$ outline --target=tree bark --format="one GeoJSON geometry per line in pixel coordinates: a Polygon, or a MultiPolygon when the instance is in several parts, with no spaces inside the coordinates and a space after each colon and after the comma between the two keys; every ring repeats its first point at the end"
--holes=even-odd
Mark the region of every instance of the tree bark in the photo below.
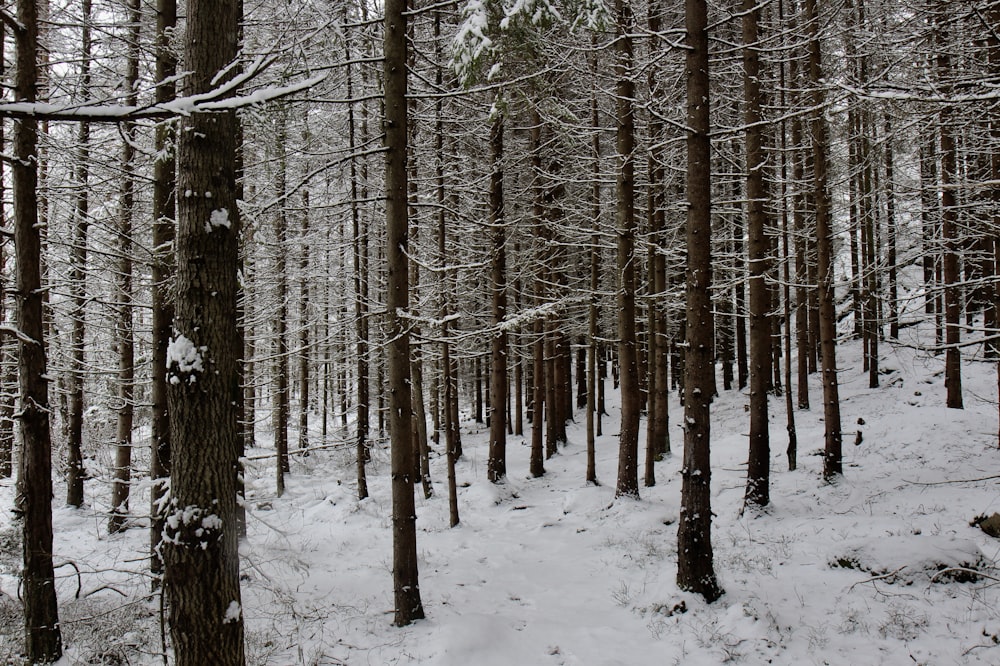
{"type": "Polygon", "coordinates": [[[618,237],[618,253],[617,266],[619,277],[618,301],[619,319],[619,358],[621,366],[621,428],[619,438],[619,461],[615,496],[639,497],[638,476],[638,441],[641,400],[637,356],[636,323],[636,270],[634,202],[634,97],[632,33],[634,29],[634,19],[630,0],[615,0],[616,34],[615,68],[617,108],[616,112],[618,168],[616,190],[617,203],[616,222],[618,237]]]}
{"type": "MultiPolygon", "coordinates": [[[[116,454],[108,530],[112,534],[123,528],[129,508],[133,420],[134,416],[134,342],[132,296],[133,267],[132,262],[132,225],[135,193],[135,150],[134,145],[135,129],[133,124],[127,124],[122,128],[125,138],[122,149],[123,176],[119,202],[119,261],[117,290],[119,303],[117,334],[119,357],[118,397],[120,402],[119,412],[117,416],[116,454]]],[[[129,32],[126,89],[130,91],[126,104],[137,103],[136,85],[139,75],[139,42],[141,30],[141,12],[139,0],[128,0],[129,32]]]]}
{"type": "Polygon", "coordinates": [[[507,334],[503,326],[507,308],[506,261],[506,232],[504,215],[503,164],[503,145],[504,123],[502,112],[497,111],[490,130],[491,161],[489,221],[492,245],[490,254],[491,264],[492,324],[494,328],[491,337],[490,418],[490,437],[487,474],[490,481],[494,483],[502,481],[506,476],[506,446],[507,358],[507,334]]]}
{"type": "MultiPolygon", "coordinates": [[[[167,350],[172,330],[174,307],[170,283],[174,275],[173,246],[175,234],[175,194],[176,168],[173,127],[164,122],[156,128],[154,146],[158,157],[154,163],[152,193],[153,239],[153,257],[151,269],[152,333],[151,402],[151,511],[150,532],[151,572],[156,576],[164,571],[159,551],[163,531],[165,506],[163,502],[171,469],[171,437],[167,395],[166,366],[167,350]]],[[[157,0],[156,55],[156,81],[155,100],[160,103],[173,99],[175,92],[174,79],[177,63],[169,41],[177,21],[176,0],[157,0]]]]}
{"type": "Polygon", "coordinates": [[[409,323],[405,318],[409,310],[407,188],[408,177],[406,163],[408,137],[407,82],[407,33],[406,0],[387,0],[384,10],[384,72],[386,232],[387,302],[387,356],[389,373],[393,534],[393,570],[395,605],[394,624],[404,626],[424,617],[419,589],[413,480],[413,450],[411,444],[411,408],[409,323]]]}
{"type": "MultiPolygon", "coordinates": [[[[961,299],[960,273],[959,269],[958,208],[955,186],[959,179],[957,163],[957,152],[953,126],[954,110],[951,104],[944,104],[939,113],[939,126],[941,161],[941,193],[942,221],[944,306],[946,355],[945,368],[946,404],[947,408],[963,409],[963,401],[961,369],[960,331],[961,299]]],[[[951,64],[948,40],[948,28],[944,25],[936,25],[937,43],[936,69],[940,87],[946,91],[950,90],[951,64]]],[[[951,9],[945,1],[939,5],[943,17],[936,20],[941,21],[951,9]]]]}
{"type": "MultiPolygon", "coordinates": [[[[11,163],[16,274],[17,323],[21,334],[18,345],[19,389],[19,411],[22,446],[19,477],[24,495],[22,532],[23,544],[23,567],[22,582],[26,661],[31,664],[56,662],[63,654],[57,607],[52,556],[53,537],[51,507],[52,495],[50,426],[42,302],[41,245],[38,217],[37,184],[38,180],[37,121],[33,119],[14,121],[11,163]]],[[[15,98],[31,104],[37,100],[38,12],[35,0],[17,0],[17,17],[21,28],[15,32],[16,53],[15,98]]]]}
{"type": "Polygon", "coordinates": [[[709,50],[706,0],[685,0],[686,27],[687,131],[687,230],[686,328],[687,348],[685,356],[684,451],[682,470],[681,510],[678,531],[678,588],[701,594],[709,603],[723,595],[714,572],[711,532],[710,404],[716,391],[713,346],[713,318],[710,291],[712,280],[711,245],[711,180],[709,50]]]}
{"type": "MultiPolygon", "coordinates": [[[[84,481],[87,475],[82,455],[83,444],[82,440],[85,378],[85,340],[87,292],[87,251],[89,219],[90,127],[88,122],[80,122],[78,128],[75,182],[74,225],[73,245],[70,254],[70,274],[69,279],[72,296],[71,350],[72,370],[69,379],[70,387],[69,396],[67,454],[67,506],[81,508],[84,501],[84,481]]],[[[91,27],[91,0],[82,0],[81,6],[82,22],[81,30],[82,34],[80,85],[83,91],[90,91],[91,27]]]]}
{"type": "MultiPolygon", "coordinates": [[[[166,566],[164,581],[169,597],[171,635],[178,666],[211,664],[241,666],[245,663],[236,517],[236,482],[239,429],[235,398],[241,388],[239,383],[236,315],[239,218],[236,197],[236,145],[238,119],[232,110],[184,117],[178,133],[178,190],[186,194],[178,202],[176,305],[173,336],[167,353],[169,410],[174,451],[169,507],[161,546],[166,566]]],[[[239,15],[237,0],[188,0],[184,57],[186,70],[184,95],[205,93],[217,84],[216,77],[237,58],[239,15]]]]}
{"type": "Polygon", "coordinates": [[[772,357],[771,341],[770,292],[765,277],[770,265],[769,254],[770,242],[766,235],[767,219],[767,194],[764,176],[766,161],[763,144],[758,26],[759,8],[755,0],[743,0],[742,25],[746,139],[746,170],[747,219],[749,238],[749,255],[750,401],[750,435],[747,483],[745,501],[748,507],[763,507],[769,503],[769,481],[770,451],[768,413],[768,391],[771,379],[772,357]]]}
{"type": "Polygon", "coordinates": [[[817,286],[820,318],[819,329],[823,389],[825,441],[823,477],[828,481],[833,481],[842,474],[842,439],[836,357],[836,319],[833,280],[833,269],[831,205],[827,171],[827,128],[824,116],[825,100],[819,31],[819,18],[816,12],[816,0],[805,0],[805,17],[809,42],[809,80],[811,87],[811,114],[810,121],[813,168],[813,194],[815,202],[817,265],[817,286]]]}
{"type": "Polygon", "coordinates": [[[287,264],[288,224],[286,210],[287,170],[287,107],[279,108],[274,148],[277,153],[277,172],[275,176],[276,199],[280,202],[274,221],[274,228],[276,252],[275,259],[276,296],[277,308],[274,321],[274,390],[272,412],[272,425],[276,458],[275,470],[276,494],[280,498],[285,492],[285,475],[290,472],[288,449],[289,396],[288,309],[288,285],[287,264]]]}

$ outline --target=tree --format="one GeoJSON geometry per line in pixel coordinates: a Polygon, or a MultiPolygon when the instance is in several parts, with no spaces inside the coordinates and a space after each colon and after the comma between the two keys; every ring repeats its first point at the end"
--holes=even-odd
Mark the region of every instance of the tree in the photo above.
{"type": "MultiPolygon", "coordinates": [[[[83,505],[85,471],[82,453],[85,368],[85,330],[87,295],[87,251],[89,223],[90,123],[81,121],[78,125],[77,162],[75,172],[75,189],[73,243],[71,253],[70,287],[73,300],[71,333],[72,372],[70,378],[67,454],[67,505],[78,508],[83,505]]],[[[80,79],[83,94],[89,94],[91,82],[90,68],[91,52],[91,0],[82,0],[80,79]]]]}
{"type": "MultiPolygon", "coordinates": [[[[955,186],[958,180],[957,149],[953,125],[954,109],[950,103],[943,103],[939,113],[940,160],[942,221],[944,300],[946,358],[945,368],[946,404],[948,408],[963,409],[960,344],[961,340],[960,318],[961,312],[961,294],[958,252],[959,248],[958,231],[958,201],[955,186]]],[[[951,60],[946,17],[949,11],[948,2],[939,2],[939,15],[935,17],[936,24],[936,72],[943,89],[950,90],[951,60]]]]}
{"type": "Polygon", "coordinates": [[[616,114],[618,166],[616,190],[617,202],[616,215],[618,239],[618,259],[619,361],[621,368],[622,421],[619,439],[619,459],[615,497],[628,496],[638,498],[638,442],[641,401],[637,355],[636,324],[636,275],[634,185],[634,159],[635,137],[633,100],[634,96],[632,33],[635,27],[630,0],[616,0],[614,8],[616,28],[615,66],[617,110],[616,114]]]}
{"type": "MultiPolygon", "coordinates": [[[[120,255],[116,288],[119,300],[116,338],[119,349],[119,375],[118,396],[121,404],[117,420],[116,455],[108,531],[113,534],[123,527],[128,511],[131,472],[132,436],[134,417],[134,381],[135,371],[132,293],[133,269],[132,261],[133,211],[135,200],[135,124],[126,124],[123,128],[122,164],[124,171],[119,198],[120,255]]],[[[127,103],[134,105],[138,102],[136,88],[139,76],[139,42],[141,27],[141,14],[139,0],[128,0],[129,33],[128,54],[126,69],[125,86],[128,92],[127,103]]]]}
{"type": "MultiPolygon", "coordinates": [[[[184,193],[178,201],[175,331],[167,351],[169,414],[172,438],[172,471],[169,502],[161,549],[166,567],[164,582],[169,598],[169,615],[177,665],[211,664],[242,666],[245,662],[239,572],[236,502],[237,440],[240,436],[235,400],[239,391],[237,309],[237,273],[240,220],[236,202],[236,156],[237,118],[234,110],[222,110],[183,117],[178,133],[178,190],[184,193]]],[[[188,73],[183,84],[184,95],[204,94],[232,77],[231,65],[237,56],[239,15],[237,0],[189,0],[183,62],[188,73]]]]}
{"type": "MultiPolygon", "coordinates": [[[[24,493],[22,534],[23,542],[23,593],[26,660],[30,664],[55,662],[62,656],[62,642],[57,608],[52,557],[53,538],[51,509],[52,483],[50,424],[42,300],[40,231],[38,226],[37,173],[38,122],[33,118],[24,118],[14,122],[11,169],[14,212],[13,224],[16,256],[16,290],[18,333],[19,405],[22,448],[20,466],[21,489],[24,493]]],[[[15,98],[32,104],[37,100],[38,78],[38,8],[35,0],[18,0],[16,21],[5,20],[13,29],[16,45],[15,98]]]]}
{"type": "Polygon", "coordinates": [[[744,0],[742,26],[745,111],[747,221],[749,238],[749,256],[750,402],[750,441],[747,485],[745,499],[748,506],[764,507],[769,503],[769,476],[770,454],[768,423],[768,392],[771,378],[772,354],[771,344],[770,291],[764,279],[769,267],[770,242],[766,235],[767,217],[767,194],[764,175],[766,157],[763,149],[762,102],[758,18],[760,10],[754,0],[744,0]]]}
{"type": "Polygon", "coordinates": [[[830,482],[842,474],[842,439],[836,357],[836,319],[833,284],[833,247],[831,212],[831,199],[828,182],[827,147],[827,128],[823,110],[825,106],[825,92],[823,86],[822,56],[816,0],[805,0],[804,10],[808,39],[808,63],[811,109],[809,123],[810,127],[812,159],[812,182],[815,205],[817,266],[817,286],[820,319],[819,323],[824,411],[825,448],[823,478],[830,482]]]}
{"type": "Polygon", "coordinates": [[[504,112],[497,107],[490,131],[491,159],[490,194],[490,223],[492,239],[491,258],[492,323],[491,340],[490,421],[490,445],[488,463],[488,478],[495,483],[504,479],[506,475],[506,408],[508,388],[507,355],[507,334],[504,321],[507,308],[506,259],[506,223],[504,217],[503,158],[504,112]]]}
{"type": "Polygon", "coordinates": [[[386,220],[387,311],[389,403],[391,450],[393,536],[393,574],[395,603],[394,624],[404,626],[424,617],[418,579],[413,471],[413,448],[411,444],[411,399],[408,309],[409,305],[407,185],[408,177],[406,163],[408,136],[407,79],[407,29],[406,0],[388,0],[384,7],[384,120],[386,220]]]}
{"type": "Polygon", "coordinates": [[[687,348],[685,353],[684,410],[684,451],[682,469],[681,512],[678,529],[678,587],[701,594],[709,602],[716,600],[723,592],[715,577],[711,540],[710,447],[710,404],[716,391],[713,348],[713,320],[710,290],[712,281],[711,236],[711,177],[709,59],[707,28],[707,9],[705,0],[685,0],[686,25],[687,131],[687,190],[688,210],[686,236],[687,240],[686,321],[687,348]]]}
{"type": "MultiPolygon", "coordinates": [[[[156,126],[154,142],[157,157],[153,166],[152,201],[152,238],[153,250],[151,270],[152,339],[151,382],[151,453],[150,457],[151,499],[150,541],[151,571],[155,576],[163,572],[159,546],[162,538],[166,505],[164,501],[171,467],[170,424],[167,396],[167,349],[171,338],[174,307],[169,281],[174,273],[173,250],[176,208],[175,188],[176,178],[176,155],[173,148],[174,136],[172,124],[164,122],[156,126]]],[[[176,0],[157,0],[156,39],[156,77],[155,102],[162,103],[172,99],[175,93],[176,57],[169,41],[177,22],[176,0]]]]}

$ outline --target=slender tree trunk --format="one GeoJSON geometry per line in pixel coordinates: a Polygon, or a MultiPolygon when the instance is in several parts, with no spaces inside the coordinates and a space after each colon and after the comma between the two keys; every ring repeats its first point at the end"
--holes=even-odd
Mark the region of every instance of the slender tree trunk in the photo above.
{"type": "Polygon", "coordinates": [[[887,252],[889,299],[889,314],[890,338],[896,340],[899,336],[899,308],[897,254],[897,227],[895,193],[895,178],[893,126],[890,114],[886,113],[884,119],[885,147],[885,181],[887,236],[887,252]]]}
{"type": "MultiPolygon", "coordinates": [[[[116,453],[108,531],[113,534],[123,528],[129,508],[133,420],[134,416],[134,334],[133,330],[132,289],[133,268],[132,263],[132,227],[135,186],[135,171],[134,125],[126,124],[122,129],[124,136],[122,151],[123,175],[119,197],[119,261],[117,290],[119,303],[117,338],[119,357],[118,395],[121,405],[117,416],[116,453]]],[[[141,30],[140,0],[128,0],[129,40],[126,73],[127,104],[134,105],[137,101],[136,86],[139,74],[139,42],[141,30]]]]}
{"type": "MultiPolygon", "coordinates": [[[[37,121],[31,117],[14,122],[11,165],[16,261],[17,319],[20,335],[18,344],[20,425],[22,445],[19,477],[24,495],[22,528],[23,548],[22,584],[26,661],[31,664],[56,662],[63,654],[52,561],[52,478],[49,409],[42,307],[41,250],[36,187],[38,182],[37,121]]],[[[15,98],[28,104],[37,101],[38,13],[35,0],[17,0],[17,18],[21,28],[15,32],[16,50],[15,98]]]]}
{"type": "MultiPolygon", "coordinates": [[[[369,431],[369,375],[368,350],[369,334],[368,305],[368,230],[362,228],[361,207],[359,200],[359,179],[357,159],[354,155],[357,143],[356,138],[354,104],[347,106],[349,144],[352,156],[349,162],[352,230],[352,249],[356,351],[356,384],[357,396],[356,419],[356,437],[357,496],[360,501],[369,496],[367,484],[366,465],[370,455],[368,447],[369,431]]],[[[353,65],[347,64],[346,69],[346,90],[348,99],[353,99],[353,65]]],[[[350,30],[346,30],[345,35],[346,59],[348,63],[354,58],[350,30]]],[[[348,23],[347,4],[344,4],[344,21],[348,23]]]]}
{"type": "MultiPolygon", "coordinates": [[[[670,451],[669,424],[669,384],[667,357],[666,302],[664,295],[666,288],[666,267],[664,234],[666,225],[666,211],[664,151],[659,145],[663,134],[663,123],[651,113],[649,130],[650,142],[648,178],[649,182],[648,213],[651,255],[649,263],[649,364],[647,440],[647,457],[644,483],[647,487],[655,484],[655,469],[654,462],[670,451]]],[[[662,3],[657,0],[650,4],[647,26],[652,34],[657,34],[662,28],[662,3]]],[[[661,98],[664,93],[660,80],[661,72],[656,69],[650,69],[648,83],[651,99],[661,98]]],[[[591,289],[596,292],[597,285],[592,283],[591,289]]]]}
{"type": "MultiPolygon", "coordinates": [[[[959,181],[953,122],[954,110],[951,104],[944,104],[939,113],[939,125],[941,160],[941,188],[943,260],[943,273],[946,357],[945,368],[946,404],[948,408],[963,409],[960,342],[961,289],[960,284],[958,222],[958,203],[954,185],[959,181]]],[[[936,67],[940,85],[945,91],[950,89],[949,79],[952,75],[952,69],[946,25],[936,25],[937,43],[936,67]]],[[[943,1],[939,5],[943,17],[950,11],[949,5],[943,1]]]]}
{"type": "MultiPolygon", "coordinates": [[[[792,147],[792,178],[794,189],[791,200],[794,237],[796,294],[795,299],[795,316],[797,359],[797,408],[810,409],[808,381],[811,354],[809,324],[809,272],[807,264],[807,250],[805,214],[805,191],[807,186],[805,178],[804,161],[805,151],[801,118],[795,114],[790,121],[790,136],[792,147]]],[[[792,87],[802,85],[798,57],[791,57],[789,65],[789,80],[792,87]]],[[[794,6],[789,21],[789,29],[793,31],[797,28],[797,11],[794,6]]],[[[791,106],[799,106],[803,97],[802,93],[792,92],[791,106]]]]}
{"type": "Polygon", "coordinates": [[[393,569],[395,604],[394,624],[404,626],[424,617],[418,580],[415,506],[413,492],[413,452],[411,444],[411,406],[409,324],[404,318],[409,309],[408,261],[407,174],[406,162],[408,137],[407,82],[407,31],[406,0],[387,0],[384,7],[384,99],[385,121],[386,263],[388,270],[387,299],[387,353],[389,374],[393,532],[393,569]]]}
{"type": "MultiPolygon", "coordinates": [[[[302,210],[300,222],[300,246],[298,286],[299,295],[298,320],[299,329],[298,342],[298,373],[299,393],[298,416],[298,449],[306,455],[309,444],[310,376],[311,361],[309,333],[310,319],[309,257],[310,249],[309,189],[305,187],[302,192],[302,210]]],[[[308,130],[304,130],[303,143],[308,148],[309,141],[308,130]]]]}
{"type": "Polygon", "coordinates": [[[919,142],[919,155],[922,249],[922,260],[925,314],[932,315],[936,314],[937,288],[935,280],[935,258],[938,254],[936,231],[938,214],[937,185],[937,154],[933,128],[925,125],[920,133],[919,142]]]}
{"type": "Polygon", "coordinates": [[[487,476],[494,484],[506,478],[506,430],[507,372],[507,334],[503,326],[507,308],[506,265],[506,232],[504,215],[503,166],[503,145],[504,123],[502,114],[497,113],[490,130],[491,160],[490,193],[491,265],[492,323],[495,330],[491,334],[490,423],[490,438],[487,476]]]}
{"type": "Polygon", "coordinates": [[[764,278],[769,268],[770,242],[766,235],[767,219],[766,205],[768,196],[764,178],[766,162],[763,145],[758,27],[759,8],[755,0],[744,0],[742,10],[742,25],[746,139],[746,170],[747,218],[749,237],[749,256],[750,386],[750,435],[747,484],[745,498],[746,506],[763,507],[769,503],[769,483],[770,451],[767,395],[771,379],[772,351],[771,347],[770,292],[764,278]]]}
{"type": "Polygon", "coordinates": [[[280,201],[274,222],[276,251],[275,268],[277,310],[274,321],[274,390],[272,412],[272,424],[276,457],[276,495],[281,498],[285,489],[285,475],[290,472],[288,448],[289,393],[288,312],[288,284],[287,265],[288,225],[286,212],[287,154],[287,110],[283,106],[278,115],[275,142],[277,154],[277,172],[275,176],[276,199],[280,201]]]}
{"type": "Polygon", "coordinates": [[[810,121],[813,167],[813,182],[816,216],[817,283],[820,315],[819,329],[823,388],[825,443],[823,476],[828,482],[842,475],[842,439],[836,357],[836,318],[833,282],[832,231],[830,192],[827,180],[827,129],[824,115],[825,99],[819,35],[819,18],[816,13],[816,0],[805,0],[805,16],[809,41],[809,74],[812,109],[810,121]]]}
{"type": "Polygon", "coordinates": [[[619,463],[615,495],[638,498],[638,441],[641,400],[638,378],[636,327],[636,270],[634,202],[634,113],[632,101],[634,97],[632,33],[635,27],[630,0],[615,0],[615,13],[617,30],[615,66],[617,109],[616,113],[618,166],[616,191],[617,199],[616,221],[618,230],[618,264],[619,356],[621,367],[622,418],[619,439],[619,463]]]}
{"type": "Polygon", "coordinates": [[[715,577],[711,539],[710,404],[716,391],[713,348],[713,317],[710,291],[712,280],[711,245],[711,180],[709,51],[706,0],[685,0],[686,27],[687,127],[687,227],[686,334],[688,342],[685,365],[684,410],[685,426],[680,519],[678,529],[678,587],[701,594],[710,603],[724,593],[715,577]]]}
{"type": "MultiPolygon", "coordinates": [[[[780,160],[782,253],[783,313],[785,328],[783,337],[785,361],[784,369],[785,385],[786,428],[788,435],[788,443],[786,453],[789,471],[795,471],[797,467],[797,435],[792,392],[791,351],[792,347],[791,286],[789,229],[788,154],[786,122],[783,118],[778,128],[779,134],[780,160]]],[[[784,62],[779,65],[780,108],[782,113],[787,113],[786,98],[787,83],[784,62]]],[[[784,2],[779,0],[778,5],[779,25],[785,25],[784,2]]],[[[803,365],[800,359],[798,366],[801,372],[803,365]]]]}
{"type": "MultiPolygon", "coordinates": [[[[587,457],[586,480],[589,484],[599,485],[596,473],[596,437],[600,432],[603,391],[603,382],[598,376],[600,372],[599,361],[603,369],[603,359],[599,359],[598,291],[600,274],[600,228],[602,203],[601,198],[601,156],[599,107],[596,86],[590,97],[592,137],[591,149],[593,185],[591,189],[592,219],[592,236],[589,250],[590,270],[590,300],[588,308],[588,375],[586,431],[587,435],[587,457]]],[[[595,50],[590,61],[592,74],[596,83],[598,72],[598,58],[595,50]]],[[[536,341],[536,359],[542,356],[541,341],[536,341]]],[[[592,38],[592,45],[597,43],[596,33],[592,38]]],[[[536,361],[536,371],[540,361],[536,361]]]]}
{"type": "MultiPolygon", "coordinates": [[[[70,253],[70,286],[72,293],[72,315],[71,334],[72,372],[70,376],[67,453],[67,505],[78,508],[84,503],[84,480],[87,474],[82,455],[83,444],[82,440],[85,382],[85,341],[87,290],[87,253],[89,218],[90,124],[82,121],[78,126],[75,184],[74,225],[73,244],[70,253]]],[[[81,90],[90,91],[91,27],[91,0],[82,0],[81,7],[82,17],[81,90]]]]}
{"type": "MultiPolygon", "coordinates": [[[[174,132],[171,123],[162,123],[156,127],[154,145],[157,158],[154,163],[152,194],[153,238],[153,259],[151,269],[152,333],[151,404],[151,506],[150,537],[151,570],[154,575],[162,574],[163,569],[159,548],[163,534],[166,495],[171,467],[171,439],[167,392],[167,350],[172,330],[174,307],[170,286],[174,274],[173,247],[175,235],[175,198],[176,164],[174,149],[174,132]]],[[[175,92],[174,79],[177,63],[170,40],[177,21],[176,0],[157,0],[156,55],[156,81],[155,100],[160,103],[173,99],[175,92]]]]}

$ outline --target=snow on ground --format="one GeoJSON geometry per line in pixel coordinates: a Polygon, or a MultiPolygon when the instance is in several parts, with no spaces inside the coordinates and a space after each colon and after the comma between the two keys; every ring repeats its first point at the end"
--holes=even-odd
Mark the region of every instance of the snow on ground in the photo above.
{"type": "MultiPolygon", "coordinates": [[[[821,482],[822,402],[815,376],[811,388],[812,411],[797,410],[799,470],[787,472],[784,399],[772,399],[772,508],[761,516],[741,515],[748,431],[745,394],[724,391],[713,406],[712,443],[715,566],[726,594],[711,606],[675,586],[681,450],[680,407],[671,399],[672,456],[657,464],[657,487],[641,489],[642,500],[615,500],[618,406],[613,394],[597,449],[599,486],[586,486],[584,418],[569,428],[570,443],[546,463],[546,477],[528,479],[528,446],[523,437],[508,438],[508,483],[498,487],[486,482],[486,428],[463,422],[464,457],[458,467],[461,526],[449,530],[443,454],[431,461],[436,495],[427,501],[418,493],[418,540],[422,596],[428,619],[405,628],[391,627],[392,609],[388,451],[378,449],[368,475],[372,498],[357,502],[350,447],[320,451],[294,461],[285,497],[273,497],[273,460],[257,460],[249,471],[250,538],[243,548],[243,602],[250,664],[434,664],[443,666],[713,664],[1000,664],[998,591],[992,578],[961,582],[937,574],[938,568],[975,566],[995,576],[1000,542],[968,524],[977,514],[1000,511],[999,480],[967,481],[997,474],[996,365],[971,360],[963,368],[966,410],[944,409],[943,358],[883,344],[883,388],[871,390],[860,363],[860,341],[839,347],[845,475],[835,486],[821,482]],[[864,441],[853,445],[858,428],[864,441]]],[[[146,529],[106,535],[107,486],[92,481],[89,510],[55,510],[56,562],[66,564],[58,570],[61,611],[67,636],[67,664],[80,663],[158,663],[157,601],[143,600],[146,529]]],[[[11,515],[5,511],[0,522],[0,661],[13,654],[21,632],[14,602],[18,556],[10,551],[11,515]]],[[[0,481],[0,505],[10,507],[13,488],[0,481]]],[[[263,431],[258,455],[270,452],[263,431]]]]}

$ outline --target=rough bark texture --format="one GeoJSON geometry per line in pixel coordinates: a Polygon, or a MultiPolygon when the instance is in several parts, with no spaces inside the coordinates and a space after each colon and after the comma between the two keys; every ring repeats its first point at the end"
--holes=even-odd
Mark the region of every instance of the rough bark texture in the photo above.
{"type": "MultiPolygon", "coordinates": [[[[239,383],[236,315],[239,220],[235,182],[237,121],[234,111],[193,115],[182,120],[178,134],[178,191],[185,193],[178,201],[176,308],[173,336],[167,354],[169,412],[174,456],[168,510],[161,548],[166,566],[164,581],[168,596],[172,640],[178,666],[209,664],[241,666],[245,663],[239,573],[236,479],[239,430],[236,400],[241,388],[239,383]]],[[[184,95],[197,94],[213,89],[213,78],[236,57],[239,19],[236,0],[189,0],[184,65],[191,72],[185,80],[184,95]]]]}
{"type": "Polygon", "coordinates": [[[385,5],[384,30],[384,73],[386,217],[387,315],[387,345],[392,491],[393,537],[393,570],[395,605],[394,624],[404,626],[424,617],[418,580],[415,507],[413,489],[413,449],[411,443],[411,400],[408,323],[405,318],[409,308],[408,269],[407,172],[406,168],[408,116],[406,103],[407,77],[406,0],[389,0],[385,5]]]}
{"type": "Polygon", "coordinates": [[[688,345],[685,356],[684,453],[682,469],[681,510],[678,529],[678,566],[677,583],[680,588],[701,594],[710,603],[723,593],[715,577],[711,540],[710,459],[710,404],[716,391],[713,352],[713,318],[710,291],[712,276],[711,253],[711,174],[707,10],[705,0],[686,0],[686,67],[687,89],[687,186],[688,210],[686,234],[688,251],[686,285],[686,333],[688,345]]]}
{"type": "MultiPolygon", "coordinates": [[[[952,120],[955,111],[950,104],[945,104],[939,112],[941,196],[942,220],[944,307],[946,355],[945,365],[946,406],[950,408],[963,409],[960,344],[961,293],[959,265],[958,208],[955,186],[959,179],[957,163],[957,151],[952,120]]],[[[947,26],[938,25],[936,31],[939,48],[936,59],[937,76],[943,90],[950,90],[949,79],[952,75],[948,43],[947,26]]],[[[940,3],[941,11],[944,16],[950,11],[948,3],[940,3]]]]}
{"type": "Polygon", "coordinates": [[[825,441],[823,476],[829,481],[842,474],[842,438],[836,356],[836,319],[833,281],[831,205],[827,171],[827,129],[823,110],[825,106],[825,91],[823,87],[821,53],[815,0],[805,0],[805,16],[809,38],[809,77],[811,88],[812,111],[810,120],[813,168],[813,190],[816,218],[817,284],[820,317],[818,327],[821,350],[821,369],[823,389],[825,441]]]}
{"type": "Polygon", "coordinates": [[[287,109],[281,107],[278,115],[274,149],[277,154],[277,171],[274,175],[275,179],[276,196],[279,202],[274,220],[276,252],[275,259],[275,270],[277,311],[274,322],[274,401],[272,415],[272,425],[274,436],[274,445],[277,459],[275,467],[276,495],[282,496],[285,489],[285,474],[290,472],[288,431],[289,413],[289,376],[288,331],[288,300],[287,247],[288,225],[285,202],[287,186],[287,109]]]}
{"type": "MultiPolygon", "coordinates": [[[[51,503],[52,497],[50,424],[42,309],[41,256],[37,192],[37,123],[33,118],[14,122],[11,171],[14,217],[13,221],[16,258],[16,294],[18,327],[23,337],[19,340],[19,418],[21,433],[20,488],[23,492],[23,562],[22,585],[25,635],[25,656],[28,664],[55,662],[63,654],[53,572],[51,503]]],[[[15,34],[17,67],[15,79],[16,100],[31,103],[37,100],[38,13],[35,0],[18,0],[17,17],[22,29],[15,34]]]]}
{"type": "Polygon", "coordinates": [[[770,241],[766,236],[767,216],[766,210],[767,196],[764,175],[766,160],[763,148],[758,22],[759,9],[755,0],[744,0],[742,25],[746,137],[746,179],[749,275],[750,389],[750,433],[747,483],[745,501],[748,506],[764,507],[769,503],[769,481],[770,451],[767,397],[771,378],[772,362],[770,295],[765,279],[770,263],[769,257],[770,241]]]}
{"type": "Polygon", "coordinates": [[[503,144],[504,124],[502,114],[498,111],[490,131],[492,169],[490,179],[490,220],[492,244],[491,257],[492,322],[494,329],[491,335],[490,414],[490,437],[487,472],[489,480],[495,483],[506,478],[506,441],[507,427],[506,408],[508,387],[507,382],[507,334],[502,325],[506,316],[507,302],[506,271],[506,233],[504,216],[503,163],[503,144]]]}
{"type": "MultiPolygon", "coordinates": [[[[132,297],[132,225],[135,188],[134,161],[134,125],[128,124],[122,129],[127,139],[123,142],[122,153],[123,174],[119,204],[119,264],[117,285],[119,308],[116,334],[119,354],[118,397],[121,405],[117,416],[116,451],[110,515],[108,527],[110,533],[118,532],[123,526],[128,510],[131,470],[132,432],[134,413],[133,387],[134,379],[134,343],[132,297]]],[[[127,89],[133,91],[129,96],[128,104],[136,103],[135,85],[138,80],[140,23],[141,19],[139,0],[129,0],[128,5],[130,29],[129,54],[127,65],[126,82],[127,89]]]]}
{"type": "MultiPolygon", "coordinates": [[[[82,121],[78,126],[76,154],[73,241],[70,253],[70,271],[69,280],[72,297],[71,349],[72,371],[69,377],[66,494],[66,505],[79,508],[84,503],[84,482],[86,475],[82,453],[85,369],[85,328],[87,296],[87,249],[89,222],[90,124],[82,121]]],[[[85,92],[90,89],[91,32],[91,0],[81,0],[81,37],[80,86],[85,92]]]]}
{"type": "MultiPolygon", "coordinates": [[[[350,162],[350,179],[352,234],[352,257],[356,346],[356,383],[357,399],[355,431],[358,500],[368,498],[366,467],[369,456],[368,442],[369,434],[369,374],[368,351],[369,331],[368,308],[368,230],[362,227],[361,208],[359,201],[359,179],[357,158],[353,156],[357,144],[354,105],[347,105],[349,141],[352,154],[350,162]]],[[[353,97],[353,66],[346,65],[346,88],[348,99],[353,97]]],[[[346,58],[349,63],[354,56],[350,37],[353,31],[345,31],[346,58]]],[[[344,22],[348,20],[346,5],[344,22]]]]}
{"type": "MultiPolygon", "coordinates": [[[[152,333],[151,401],[151,502],[150,540],[151,544],[151,571],[158,575],[163,569],[159,550],[164,524],[164,507],[162,501],[171,466],[171,442],[167,398],[166,369],[166,353],[171,334],[174,306],[169,283],[174,273],[172,250],[175,233],[175,193],[176,163],[173,148],[174,134],[169,124],[162,124],[156,128],[154,144],[158,158],[154,164],[152,191],[153,239],[153,259],[151,269],[152,333]]],[[[177,16],[176,0],[157,0],[156,65],[156,102],[164,102],[174,97],[173,77],[176,72],[176,59],[169,45],[169,37],[176,24],[177,16]]]]}
{"type": "Polygon", "coordinates": [[[619,441],[619,458],[616,497],[627,496],[638,498],[638,442],[641,399],[637,358],[636,319],[636,275],[634,197],[634,117],[633,100],[635,92],[632,78],[633,54],[631,34],[634,28],[634,20],[630,0],[616,0],[615,9],[617,28],[615,67],[617,107],[616,113],[618,168],[616,191],[617,202],[616,219],[618,238],[618,253],[617,266],[619,277],[618,299],[619,321],[619,360],[621,367],[622,420],[619,441]]]}

